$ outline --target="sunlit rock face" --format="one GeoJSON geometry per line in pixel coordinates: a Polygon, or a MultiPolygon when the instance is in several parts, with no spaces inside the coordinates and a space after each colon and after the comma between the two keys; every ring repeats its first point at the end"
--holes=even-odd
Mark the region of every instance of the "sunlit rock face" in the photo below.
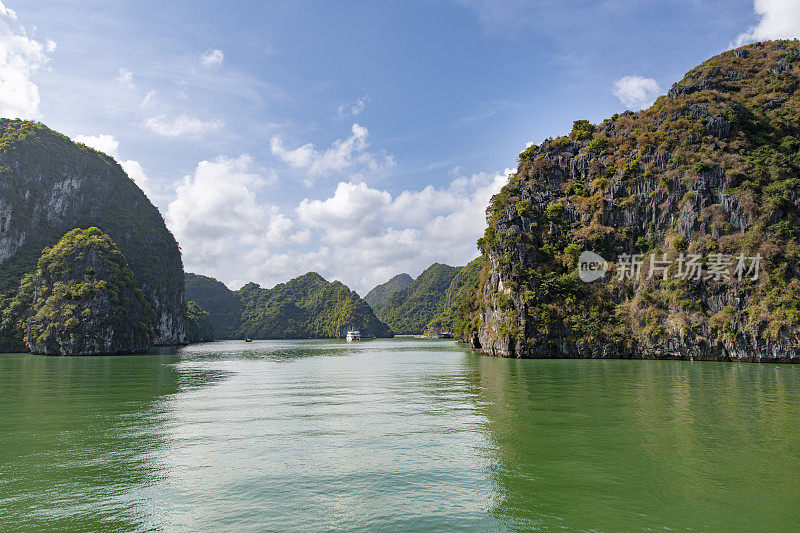
{"type": "Polygon", "coordinates": [[[52,355],[102,355],[143,352],[151,346],[152,326],[152,311],[142,291],[136,287],[134,276],[125,258],[109,237],[96,228],[76,229],[68,233],[52,248],[47,248],[39,260],[33,279],[32,316],[29,320],[25,342],[33,353],[52,355]]]}
{"type": "Polygon", "coordinates": [[[548,140],[521,153],[517,170],[487,209],[488,229],[479,243],[489,261],[478,288],[468,298],[465,321],[472,325],[463,335],[486,354],[516,357],[627,357],[767,361],[800,360],[800,155],[800,42],[775,41],[726,52],[696,67],[646,111],[617,115],[597,125],[577,120],[570,135],[548,140]],[[608,261],[608,271],[600,280],[585,282],[579,274],[579,257],[588,250],[608,261]],[[632,257],[641,261],[639,274],[630,270],[632,257]]]}
{"type": "Polygon", "coordinates": [[[143,291],[152,310],[153,334],[152,342],[157,345],[179,344],[185,342],[183,267],[179,248],[157,209],[111,157],[76,143],[38,123],[16,120],[0,119],[0,294],[16,290],[23,275],[31,273],[44,247],[53,245],[65,234],[75,228],[98,227],[109,236],[127,259],[139,289],[143,291]]]}

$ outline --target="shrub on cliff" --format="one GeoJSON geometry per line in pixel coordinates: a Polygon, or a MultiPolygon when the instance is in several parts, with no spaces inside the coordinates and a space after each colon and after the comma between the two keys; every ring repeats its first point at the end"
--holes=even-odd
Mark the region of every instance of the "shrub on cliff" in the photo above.
{"type": "Polygon", "coordinates": [[[96,227],[85,229],[75,229],[66,234],[54,247],[45,249],[37,264],[33,280],[32,316],[27,323],[26,342],[32,352],[50,355],[91,355],[141,352],[150,347],[152,331],[152,311],[142,291],[137,288],[134,277],[126,259],[109,237],[96,227]]]}

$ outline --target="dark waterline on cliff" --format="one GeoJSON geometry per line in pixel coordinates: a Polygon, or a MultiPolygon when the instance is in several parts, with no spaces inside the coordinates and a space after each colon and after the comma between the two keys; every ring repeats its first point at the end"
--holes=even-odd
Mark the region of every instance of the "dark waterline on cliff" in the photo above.
{"type": "Polygon", "coordinates": [[[0,524],[11,529],[218,530],[526,530],[530,529],[605,530],[659,529],[688,530],[796,530],[800,505],[800,367],[669,361],[586,360],[510,360],[478,356],[449,341],[397,339],[348,344],[337,341],[298,341],[226,342],[186,347],[173,354],[130,357],[52,358],[28,355],[3,355],[0,365],[0,524]]]}

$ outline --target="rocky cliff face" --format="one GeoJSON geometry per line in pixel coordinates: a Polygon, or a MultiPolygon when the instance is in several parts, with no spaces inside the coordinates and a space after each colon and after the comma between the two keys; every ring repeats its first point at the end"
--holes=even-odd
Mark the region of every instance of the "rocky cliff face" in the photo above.
{"type": "Polygon", "coordinates": [[[143,352],[151,346],[152,322],[153,313],[142,291],[136,287],[133,274],[123,254],[118,250],[109,237],[96,228],[76,229],[68,233],[51,249],[47,248],[39,260],[33,279],[33,315],[27,322],[26,342],[32,353],[51,355],[102,355],[143,352]]]}
{"type": "Polygon", "coordinates": [[[96,226],[109,235],[126,257],[139,287],[144,293],[152,309],[154,330],[153,341],[156,345],[179,344],[185,342],[185,329],[182,261],[176,241],[167,229],[159,212],[112,158],[80,145],[38,123],[16,120],[0,119],[0,294],[16,290],[23,275],[32,271],[44,247],[53,245],[66,233],[74,228],[96,226]]]}
{"type": "Polygon", "coordinates": [[[638,113],[627,112],[596,125],[577,120],[570,135],[548,140],[521,153],[517,171],[487,209],[488,229],[479,243],[489,260],[465,307],[466,333],[475,348],[492,355],[519,357],[625,357],[768,361],[800,361],[800,242],[798,238],[800,197],[800,51],[798,41],[775,41],[728,51],[696,67],[650,108],[638,113]],[[583,251],[596,252],[593,272],[583,251]],[[580,279],[603,274],[594,281],[580,279]]]}

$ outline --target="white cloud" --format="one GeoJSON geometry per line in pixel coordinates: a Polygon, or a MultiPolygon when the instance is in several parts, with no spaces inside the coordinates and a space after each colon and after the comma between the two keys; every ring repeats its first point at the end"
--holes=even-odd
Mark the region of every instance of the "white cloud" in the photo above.
{"type": "Polygon", "coordinates": [[[78,142],[116,158],[118,155],[119,142],[115,136],[107,134],[94,135],[96,136],[84,135],[76,135],[73,139],[73,141],[78,142]]]}
{"type": "Polygon", "coordinates": [[[377,284],[400,272],[417,273],[434,262],[444,262],[454,265],[463,265],[477,255],[476,241],[485,229],[485,210],[492,195],[497,193],[507,181],[508,168],[504,174],[477,174],[470,177],[457,177],[444,188],[429,186],[417,191],[404,191],[393,197],[389,192],[372,188],[361,182],[340,182],[332,196],[323,200],[303,200],[297,208],[298,220],[309,227],[322,231],[320,238],[324,246],[327,263],[320,272],[333,279],[340,279],[362,293],[377,284]]]}
{"type": "Polygon", "coordinates": [[[734,46],[738,47],[751,42],[778,39],[788,39],[800,37],[800,3],[796,0],[754,0],[754,11],[760,19],[758,23],[736,38],[734,46]]]}
{"type": "Polygon", "coordinates": [[[121,85],[130,88],[134,87],[133,75],[132,71],[120,67],[116,79],[121,85]]]}
{"type": "Polygon", "coordinates": [[[355,117],[361,113],[371,101],[370,95],[366,95],[359,98],[354,102],[344,104],[340,104],[337,108],[337,117],[341,119],[355,117]]]}
{"type": "Polygon", "coordinates": [[[183,136],[200,137],[211,131],[217,130],[225,124],[220,120],[202,120],[196,117],[183,114],[172,119],[168,119],[163,116],[151,117],[145,122],[145,126],[152,132],[165,137],[178,137],[183,136]]]}
{"type": "Polygon", "coordinates": [[[207,67],[219,65],[223,63],[224,59],[224,55],[222,51],[218,49],[214,49],[206,52],[201,55],[201,63],[207,67]]]}
{"type": "Polygon", "coordinates": [[[37,85],[32,81],[33,75],[48,63],[48,54],[55,50],[55,42],[48,40],[45,45],[27,36],[25,29],[16,23],[17,14],[0,2],[0,116],[11,118],[39,118],[40,97],[37,85]]]}
{"type": "Polygon", "coordinates": [[[336,139],[329,148],[323,150],[317,150],[314,144],[310,143],[292,149],[286,147],[281,137],[273,136],[271,140],[271,152],[293,168],[305,170],[309,178],[315,178],[345,171],[356,172],[364,171],[374,174],[384,172],[395,166],[393,156],[385,154],[377,155],[367,151],[369,145],[367,128],[354,123],[351,130],[351,136],[345,139],[336,139]]]}
{"type": "Polygon", "coordinates": [[[268,287],[312,270],[331,280],[337,279],[363,294],[375,285],[400,272],[418,273],[435,261],[461,266],[478,255],[476,242],[485,228],[485,211],[490,199],[507,181],[507,173],[455,176],[446,187],[403,191],[393,195],[388,191],[372,187],[362,181],[340,181],[330,195],[315,199],[307,198],[298,202],[294,211],[283,211],[265,199],[264,185],[275,179],[266,172],[257,171],[250,156],[235,158],[224,157],[200,162],[192,175],[186,176],[176,189],[176,196],[166,210],[166,222],[180,244],[186,270],[214,276],[235,288],[251,280],[268,287]]]}
{"type": "Polygon", "coordinates": [[[109,155],[119,162],[120,165],[126,173],[141,189],[152,201],[152,191],[149,185],[149,180],[140,163],[135,160],[123,160],[118,153],[119,143],[115,136],[106,134],[92,135],[78,135],[73,138],[73,141],[78,142],[109,155]]]}
{"type": "Polygon", "coordinates": [[[306,240],[306,235],[293,233],[294,223],[275,206],[259,202],[256,191],[266,182],[253,169],[253,161],[248,155],[244,155],[237,158],[219,157],[211,161],[201,161],[192,176],[186,176],[176,189],[176,198],[169,204],[165,218],[168,226],[182,247],[183,257],[187,270],[215,275],[230,280],[253,273],[265,258],[260,253],[270,251],[274,247],[306,240]]]}
{"type": "Polygon", "coordinates": [[[626,76],[614,82],[614,86],[612,92],[626,108],[633,111],[637,111],[650,106],[661,92],[661,90],[655,79],[638,76],[626,76]]]}
{"type": "Polygon", "coordinates": [[[381,227],[377,224],[383,212],[391,202],[391,195],[387,192],[370,188],[364,183],[353,183],[339,182],[333,196],[325,200],[303,200],[297,208],[299,219],[308,226],[323,229],[327,240],[338,243],[362,239],[368,236],[373,236],[381,227]]]}

